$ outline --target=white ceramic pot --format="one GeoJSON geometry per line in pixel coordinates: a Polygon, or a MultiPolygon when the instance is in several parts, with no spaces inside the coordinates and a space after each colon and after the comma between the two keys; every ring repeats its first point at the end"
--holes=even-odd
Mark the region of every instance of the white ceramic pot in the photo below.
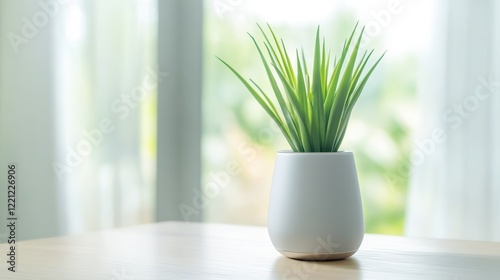
{"type": "Polygon", "coordinates": [[[290,258],[304,260],[335,260],[347,258],[355,253],[358,249],[364,236],[364,224],[361,199],[355,163],[352,152],[319,153],[302,153],[287,151],[279,151],[276,158],[270,200],[268,218],[268,231],[274,247],[283,255],[290,258]]]}

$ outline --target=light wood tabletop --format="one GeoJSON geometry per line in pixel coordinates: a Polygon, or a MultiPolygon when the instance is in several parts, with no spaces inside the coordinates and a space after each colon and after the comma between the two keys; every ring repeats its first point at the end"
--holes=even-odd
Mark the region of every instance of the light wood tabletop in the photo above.
{"type": "Polygon", "coordinates": [[[174,222],[164,222],[79,235],[26,241],[17,243],[16,273],[7,270],[7,244],[0,244],[1,260],[0,279],[79,279],[92,280],[96,279],[117,280],[176,279],[379,279],[432,279],[451,280],[474,279],[500,279],[500,243],[410,238],[367,234],[359,251],[350,259],[328,262],[307,262],[288,259],[281,255],[272,247],[265,227],[174,222]]]}

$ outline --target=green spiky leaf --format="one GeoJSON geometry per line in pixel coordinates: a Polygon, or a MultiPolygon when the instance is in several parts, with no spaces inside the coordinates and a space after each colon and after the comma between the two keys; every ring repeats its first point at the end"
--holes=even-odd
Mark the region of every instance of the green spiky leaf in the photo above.
{"type": "Polygon", "coordinates": [[[385,54],[381,55],[364,75],[363,72],[374,51],[365,51],[359,59],[358,54],[363,35],[364,28],[360,31],[358,36],[354,40],[358,25],[357,23],[352,32],[345,42],[339,57],[334,56],[334,62],[330,62],[330,51],[327,52],[325,38],[321,39],[319,26],[316,32],[312,68],[312,75],[309,74],[307,64],[303,50],[296,50],[296,68],[294,69],[283,40],[278,38],[268,24],[269,36],[259,24],[258,27],[264,38],[263,44],[259,45],[253,36],[250,36],[258,52],[272,90],[272,94],[264,92],[260,86],[252,80],[246,80],[236,70],[223,60],[219,58],[242,83],[278,126],[293,150],[297,152],[334,152],[338,151],[345,134],[352,110],[370,76],[385,54]]]}

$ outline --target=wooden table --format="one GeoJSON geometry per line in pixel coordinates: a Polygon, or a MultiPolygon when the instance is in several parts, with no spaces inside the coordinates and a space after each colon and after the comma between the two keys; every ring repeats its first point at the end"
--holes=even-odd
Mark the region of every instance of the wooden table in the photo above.
{"type": "Polygon", "coordinates": [[[366,234],[361,250],[352,257],[343,261],[327,262],[305,262],[288,259],[282,256],[272,247],[265,228],[261,227],[173,222],[165,222],[72,236],[18,242],[16,273],[7,271],[6,256],[7,244],[0,244],[1,262],[0,279],[79,279],[92,280],[96,279],[117,280],[170,279],[371,279],[438,279],[443,280],[482,279],[500,279],[500,243],[422,239],[366,234]]]}

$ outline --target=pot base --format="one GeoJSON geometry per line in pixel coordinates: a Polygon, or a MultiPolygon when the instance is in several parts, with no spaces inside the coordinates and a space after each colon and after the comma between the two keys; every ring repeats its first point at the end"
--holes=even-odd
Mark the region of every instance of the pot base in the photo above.
{"type": "Polygon", "coordinates": [[[292,259],[308,261],[329,261],[340,260],[345,259],[351,256],[358,251],[356,250],[347,252],[329,253],[316,253],[296,252],[277,250],[284,256],[292,259]]]}

